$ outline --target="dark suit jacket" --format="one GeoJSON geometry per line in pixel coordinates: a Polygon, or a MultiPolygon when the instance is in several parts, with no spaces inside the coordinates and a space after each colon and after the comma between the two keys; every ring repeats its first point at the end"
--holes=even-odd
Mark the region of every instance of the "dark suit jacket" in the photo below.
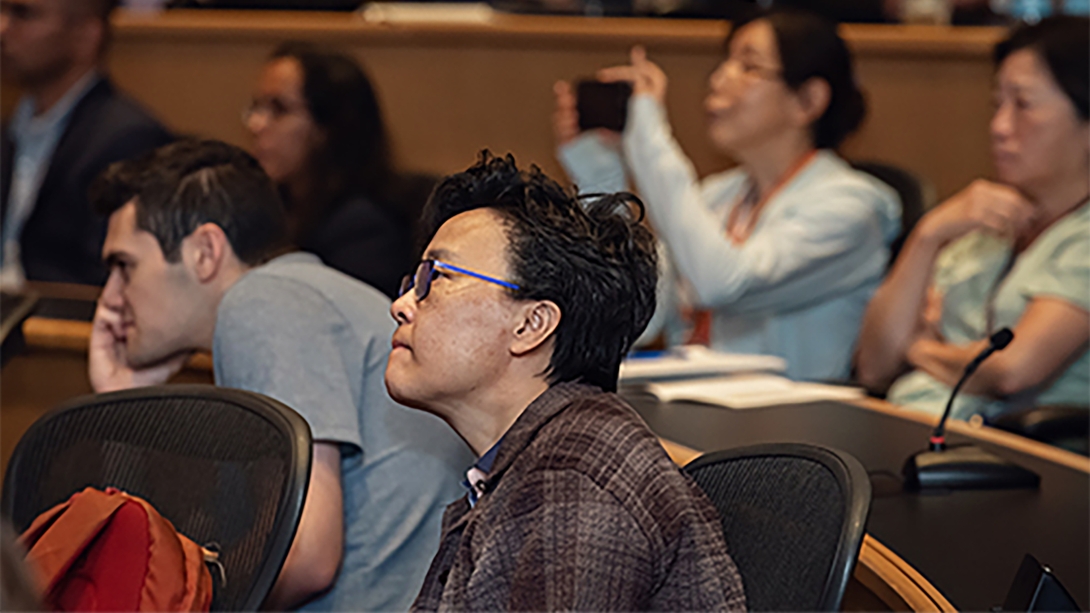
{"type": "MultiPolygon", "coordinates": [[[[173,137],[159,122],[132,100],[116,91],[109,79],[101,78],[75,107],[67,127],[56,147],[40,189],[34,209],[26,221],[20,239],[22,264],[27,278],[33,280],[101,285],[105,280],[107,271],[101,261],[101,251],[106,229],[106,218],[93,213],[87,198],[87,190],[91,182],[112,162],[130,158],[171,141],[173,137]]],[[[0,159],[0,221],[6,216],[14,159],[14,146],[6,130],[2,133],[3,149],[0,159]]]]}
{"type": "Polygon", "coordinates": [[[490,472],[481,487],[485,492],[472,509],[465,497],[449,506],[443,519],[440,547],[412,609],[416,611],[638,611],[741,611],[745,609],[742,580],[726,549],[718,513],[696,484],[678,469],[638,415],[617,396],[580,383],[558,383],[529,405],[504,436],[490,472]]]}

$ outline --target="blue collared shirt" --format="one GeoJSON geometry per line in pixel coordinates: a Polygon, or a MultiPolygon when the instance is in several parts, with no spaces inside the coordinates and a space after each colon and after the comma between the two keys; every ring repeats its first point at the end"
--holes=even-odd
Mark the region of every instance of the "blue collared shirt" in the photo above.
{"type": "Polygon", "coordinates": [[[478,500],[485,492],[483,486],[483,482],[490,472],[494,463],[503,440],[502,436],[486,453],[482,455],[474,465],[467,470],[466,474],[466,478],[461,484],[468,489],[468,497],[471,507],[475,505],[478,500]]]}
{"type": "Polygon", "coordinates": [[[21,285],[23,280],[19,243],[24,224],[33,211],[53,154],[68,125],[75,107],[98,82],[100,77],[97,71],[92,70],[82,77],[47,111],[37,116],[36,100],[28,95],[21,99],[13,115],[9,127],[15,150],[8,208],[3,220],[2,237],[2,248],[0,252],[0,281],[4,285],[21,285]]]}

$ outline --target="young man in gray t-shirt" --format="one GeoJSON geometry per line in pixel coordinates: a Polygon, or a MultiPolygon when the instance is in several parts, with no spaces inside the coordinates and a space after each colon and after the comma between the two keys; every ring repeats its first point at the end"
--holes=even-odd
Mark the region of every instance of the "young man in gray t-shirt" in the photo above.
{"type": "Polygon", "coordinates": [[[389,301],[374,289],[324,266],[314,255],[289,252],[284,210],[270,181],[253,158],[233,146],[213,141],[184,141],[160,149],[140,159],[112,166],[92,189],[97,208],[111,217],[103,255],[111,271],[95,316],[90,349],[90,375],[93,388],[100,392],[165,382],[194,350],[212,350],[217,384],[260,392],[282,401],[306,417],[315,440],[310,484],[299,528],[279,578],[265,605],[271,608],[303,607],[312,610],[404,610],[410,605],[437,548],[442,509],[460,493],[461,471],[473,461],[467,447],[437,419],[394,404],[385,391],[383,377],[394,323],[389,320],[389,301]]]}

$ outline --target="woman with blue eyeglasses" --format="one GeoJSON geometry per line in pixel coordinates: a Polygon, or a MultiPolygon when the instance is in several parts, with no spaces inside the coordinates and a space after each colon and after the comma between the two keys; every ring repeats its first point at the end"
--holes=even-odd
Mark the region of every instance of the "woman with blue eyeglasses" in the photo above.
{"type": "MultiPolygon", "coordinates": [[[[727,41],[728,56],[711,76],[705,104],[709,137],[718,149],[740,162],[735,169],[700,180],[672,135],[665,111],[666,75],[638,47],[632,51],[631,65],[602,70],[599,79],[633,83],[627,123],[618,148],[616,135],[579,131],[575,100],[568,84],[558,83],[555,121],[561,163],[583,192],[611,192],[623,189],[629,175],[647,206],[649,219],[663,244],[677,274],[686,299],[701,312],[692,333],[696,340],[729,352],[779,355],[787,360],[789,376],[799,379],[842,379],[848,376],[853,348],[866,304],[886,271],[889,245],[900,231],[900,205],[889,187],[853,169],[833,151],[860,123],[865,113],[863,97],[855,86],[849,52],[832,23],[808,12],[776,11],[738,22],[727,41]]],[[[660,318],[678,294],[670,285],[660,285],[660,318]]]]}
{"type": "Polygon", "coordinates": [[[433,259],[429,258],[421,261],[414,275],[406,275],[403,279],[400,287],[399,296],[404,296],[409,290],[415,290],[415,298],[419,301],[425,299],[430,291],[431,284],[440,272],[448,272],[465,275],[478,280],[488,282],[512,290],[520,289],[518,285],[477,272],[433,259]]]}

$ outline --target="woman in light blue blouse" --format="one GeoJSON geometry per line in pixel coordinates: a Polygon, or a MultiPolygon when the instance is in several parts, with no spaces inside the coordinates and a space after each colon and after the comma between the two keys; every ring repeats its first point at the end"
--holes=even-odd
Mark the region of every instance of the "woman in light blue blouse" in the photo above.
{"type": "MultiPolygon", "coordinates": [[[[740,163],[738,168],[700,180],[671,133],[664,106],[666,76],[638,47],[632,51],[632,64],[600,71],[600,80],[629,81],[634,85],[620,151],[610,145],[611,138],[598,132],[578,133],[575,101],[567,84],[558,84],[555,123],[560,146],[559,157],[573,180],[585,192],[623,189],[625,165],[648,208],[649,217],[695,306],[711,311],[709,340],[713,348],[732,352],[770,354],[785,357],[790,377],[801,379],[845,379],[864,309],[886,270],[889,244],[900,230],[900,205],[889,187],[853,169],[833,151],[859,125],[865,112],[862,96],[855,85],[850,55],[834,24],[807,12],[777,11],[738,23],[728,39],[728,56],[711,76],[705,105],[711,142],[740,163]]],[[[668,299],[674,290],[659,287],[668,299]]]]}
{"type": "Polygon", "coordinates": [[[1090,405],[1090,206],[1090,19],[1059,16],[1019,30],[997,47],[996,108],[991,124],[992,147],[998,182],[978,180],[927,214],[910,235],[898,261],[868,310],[860,343],[857,369],[861,380],[874,390],[888,389],[891,402],[941,414],[952,387],[969,361],[986,346],[989,334],[1006,326],[1014,330],[1014,339],[1004,351],[992,355],[967,382],[952,411],[953,417],[992,416],[1008,410],[1037,405],[1090,405]]]}

